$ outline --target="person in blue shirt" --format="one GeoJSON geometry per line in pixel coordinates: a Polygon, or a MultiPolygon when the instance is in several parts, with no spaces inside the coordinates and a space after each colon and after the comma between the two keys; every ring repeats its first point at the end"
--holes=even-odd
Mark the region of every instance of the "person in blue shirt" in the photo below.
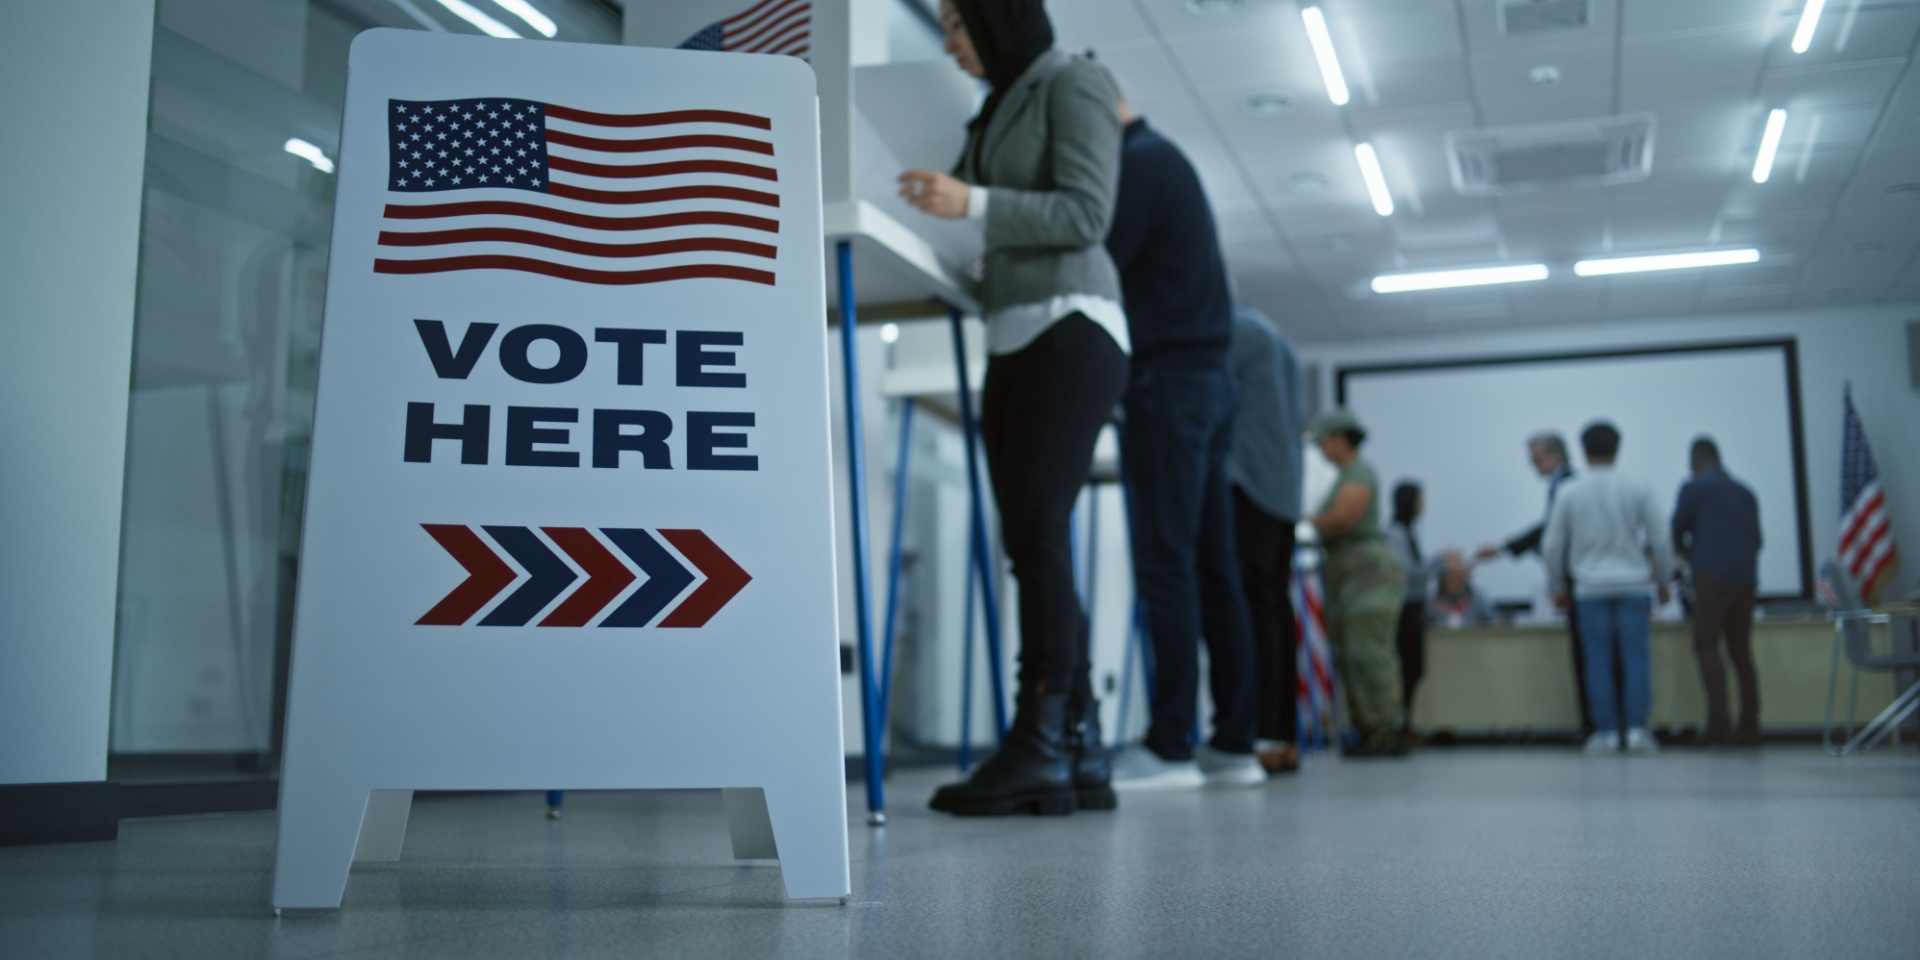
{"type": "Polygon", "coordinates": [[[1682,486],[1671,524],[1674,548],[1691,566],[1694,593],[1693,616],[1694,649],[1707,699],[1706,739],[1709,744],[1753,745],[1759,743],[1759,702],[1757,678],[1751,650],[1751,629],[1757,579],[1758,556],[1762,543],[1757,500],[1751,490],[1724,470],[1716,442],[1703,435],[1691,447],[1691,478],[1682,486]],[[1740,702],[1738,728],[1730,728],[1726,678],[1719,647],[1723,638],[1739,684],[1740,702]]]}

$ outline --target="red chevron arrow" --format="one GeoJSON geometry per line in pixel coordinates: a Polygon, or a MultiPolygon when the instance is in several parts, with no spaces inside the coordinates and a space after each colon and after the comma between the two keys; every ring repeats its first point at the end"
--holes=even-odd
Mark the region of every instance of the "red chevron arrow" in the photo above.
{"type": "Polygon", "coordinates": [[[590,578],[538,624],[544,627],[581,627],[586,625],[599,611],[616,598],[636,579],[635,574],[599,542],[587,529],[543,527],[543,531],[574,560],[590,578]]]}
{"type": "Polygon", "coordinates": [[[660,533],[708,578],[688,598],[656,625],[662,628],[697,628],[704,625],[753,579],[702,531],[691,529],[670,530],[662,529],[660,533]]]}
{"type": "Polygon", "coordinates": [[[477,534],[464,525],[422,524],[423,528],[468,571],[469,577],[415,623],[419,625],[462,625],[518,577],[518,573],[498,557],[477,534]]]}

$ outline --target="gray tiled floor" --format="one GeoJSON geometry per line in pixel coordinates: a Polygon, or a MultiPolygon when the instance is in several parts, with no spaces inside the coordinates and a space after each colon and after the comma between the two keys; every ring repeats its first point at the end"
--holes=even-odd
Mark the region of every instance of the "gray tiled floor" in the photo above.
{"type": "Polygon", "coordinates": [[[890,783],[894,822],[882,831],[853,826],[854,902],[785,904],[776,867],[732,863],[717,793],[572,794],[564,821],[546,822],[538,794],[430,798],[417,803],[403,861],[355,868],[342,911],[271,918],[266,906],[273,842],[272,814],[127,822],[117,843],[0,850],[0,957],[116,957],[968,957],[1278,956],[1293,957],[1920,957],[1920,757],[1888,751],[1842,763],[1806,747],[1744,753],[1668,752],[1656,758],[1587,760],[1567,750],[1437,750],[1383,765],[1315,758],[1303,773],[1258,789],[1126,797],[1120,811],[1058,819],[950,820],[923,809],[938,772],[905,773],[890,783]]]}

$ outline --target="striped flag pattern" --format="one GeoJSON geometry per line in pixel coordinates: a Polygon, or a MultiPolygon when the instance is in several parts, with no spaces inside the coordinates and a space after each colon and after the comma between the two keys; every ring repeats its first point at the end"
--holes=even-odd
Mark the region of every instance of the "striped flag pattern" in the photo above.
{"type": "Polygon", "coordinates": [[[1335,679],[1325,621],[1324,592],[1318,571],[1296,561],[1292,597],[1296,617],[1297,695],[1299,718],[1299,742],[1303,748],[1309,745],[1326,747],[1339,739],[1333,728],[1335,679]]]}
{"type": "Polygon", "coordinates": [[[680,44],[680,49],[795,56],[810,62],[811,20],[811,0],[760,0],[741,12],[709,25],[680,44]]]}
{"type": "Polygon", "coordinates": [[[1897,550],[1891,527],[1891,518],[1880,482],[1877,467],[1848,389],[1844,397],[1843,447],[1841,469],[1841,514],[1838,558],[1868,604],[1872,604],[1890,574],[1897,558],[1897,550]]]}
{"type": "Polygon", "coordinates": [[[773,285],[780,204],[769,117],[709,108],[634,114],[606,114],[516,98],[428,101],[390,100],[388,192],[374,272],[409,275],[475,270],[522,271],[582,283],[624,285],[706,278],[773,285]],[[431,193],[430,202],[400,202],[431,193]]]}

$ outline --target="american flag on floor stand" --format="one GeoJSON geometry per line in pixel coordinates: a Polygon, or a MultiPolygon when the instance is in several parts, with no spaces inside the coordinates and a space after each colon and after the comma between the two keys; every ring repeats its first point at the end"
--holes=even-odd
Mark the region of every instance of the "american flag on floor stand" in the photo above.
{"type": "Polygon", "coordinates": [[[1325,621],[1324,592],[1318,569],[1301,562],[1296,557],[1292,597],[1296,617],[1297,649],[1297,689],[1299,744],[1303,750],[1323,750],[1339,740],[1335,728],[1335,681],[1325,621]]]}
{"type": "Polygon", "coordinates": [[[681,49],[794,56],[810,61],[810,38],[811,0],[761,0],[738,14],[710,24],[679,45],[681,49]]]}
{"type": "Polygon", "coordinates": [[[773,284],[780,205],[768,118],[733,111],[705,109],[610,115],[515,98],[427,101],[391,100],[389,200],[458,191],[459,200],[387,204],[378,243],[385,255],[374,261],[377,274],[422,274],[469,270],[517,270],[585,283],[624,285],[701,278],[773,284]]]}
{"type": "Polygon", "coordinates": [[[1860,595],[1870,606],[1889,578],[1898,556],[1890,516],[1874,459],[1852,400],[1849,386],[1844,396],[1843,444],[1841,470],[1842,495],[1838,559],[1856,585],[1860,595]]]}

